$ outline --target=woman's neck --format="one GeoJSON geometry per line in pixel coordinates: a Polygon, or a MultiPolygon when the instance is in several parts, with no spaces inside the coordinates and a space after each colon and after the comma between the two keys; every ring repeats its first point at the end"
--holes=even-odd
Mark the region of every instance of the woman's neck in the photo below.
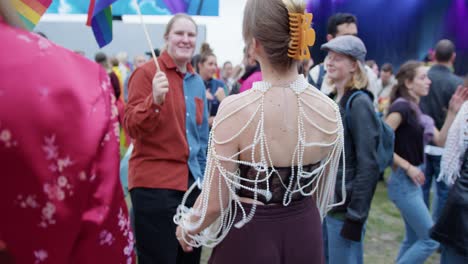
{"type": "Polygon", "coordinates": [[[287,86],[293,82],[297,79],[299,74],[298,73],[297,68],[295,64],[288,69],[284,71],[279,71],[273,68],[271,64],[269,63],[263,63],[260,61],[262,76],[263,81],[270,83],[273,87],[282,87],[287,86]]]}
{"type": "Polygon", "coordinates": [[[187,71],[187,65],[186,63],[182,64],[178,64],[176,61],[176,65],[178,69],[181,73],[186,73],[187,71]]]}
{"type": "MultiPolygon", "coordinates": [[[[190,62],[184,61],[178,61],[173,58],[173,60],[178,69],[181,73],[186,73],[187,71],[187,64],[190,62]]],[[[169,55],[171,55],[170,53],[169,55]]]]}
{"type": "Polygon", "coordinates": [[[202,74],[200,74],[200,75],[204,81],[207,81],[211,79],[211,76],[207,75],[209,76],[202,74]]]}
{"type": "Polygon", "coordinates": [[[343,97],[345,92],[346,92],[346,84],[349,82],[350,78],[345,78],[345,79],[337,81],[334,81],[335,89],[336,87],[337,97],[337,101],[338,101],[343,97]]]}
{"type": "Polygon", "coordinates": [[[419,105],[420,100],[420,96],[419,96],[415,94],[411,91],[409,92],[410,100],[412,101],[419,105]]]}

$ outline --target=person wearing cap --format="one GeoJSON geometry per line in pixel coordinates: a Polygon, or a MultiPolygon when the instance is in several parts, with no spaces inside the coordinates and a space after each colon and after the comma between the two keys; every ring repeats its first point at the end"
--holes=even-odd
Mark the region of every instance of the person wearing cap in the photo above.
{"type": "MultiPolygon", "coordinates": [[[[327,24],[327,33],[326,38],[328,42],[335,38],[339,36],[349,35],[358,36],[358,20],[356,16],[350,13],[336,13],[329,17],[327,24]]],[[[326,56],[324,62],[317,65],[312,68],[309,72],[308,77],[309,82],[320,90],[324,93],[328,95],[332,90],[333,92],[333,87],[328,80],[327,67],[327,58],[326,56]]],[[[374,94],[374,97],[376,97],[377,76],[371,68],[364,64],[364,68],[368,79],[368,84],[367,88],[374,94]]],[[[376,105],[377,101],[374,101],[374,105],[376,105]]]]}
{"type": "MultiPolygon", "coordinates": [[[[379,121],[374,112],[372,93],[367,90],[368,81],[364,67],[366,52],[366,47],[358,37],[348,35],[337,37],[322,45],[321,49],[328,51],[328,58],[326,64],[328,77],[335,89],[330,96],[337,102],[340,107],[344,129],[345,151],[345,172],[346,200],[344,204],[331,210],[325,220],[326,230],[325,239],[328,249],[328,263],[363,263],[363,245],[365,226],[375,188],[379,178],[379,172],[376,152],[379,135],[379,121]],[[349,109],[346,114],[346,106],[349,98],[357,91],[365,92],[353,96],[349,109]]],[[[335,189],[335,200],[342,200],[341,189],[342,184],[341,177],[338,176],[335,189]]],[[[341,164],[338,174],[342,173],[343,168],[341,164]]]]}

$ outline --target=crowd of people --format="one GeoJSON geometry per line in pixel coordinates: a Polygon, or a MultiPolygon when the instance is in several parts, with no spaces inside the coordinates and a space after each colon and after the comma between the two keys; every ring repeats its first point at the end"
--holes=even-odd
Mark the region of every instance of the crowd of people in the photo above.
{"type": "Polygon", "coordinates": [[[452,72],[457,50],[450,40],[444,39],[435,44],[433,62],[410,60],[398,66],[387,63],[380,65],[367,58],[365,40],[358,37],[358,19],[350,13],[336,13],[328,19],[326,42],[320,48],[328,53],[323,62],[315,64],[308,54],[308,47],[315,43],[315,34],[303,0],[247,0],[242,27],[245,46],[241,65],[224,62],[220,68],[214,51],[207,42],[196,52],[197,25],[193,18],[185,14],[175,14],[166,25],[163,48],[156,50],[157,60],[138,54],[131,64],[124,51],[111,58],[101,52],[94,55],[95,63],[34,33],[25,30],[8,0],[0,3],[0,31],[3,41],[0,87],[0,155],[6,189],[0,194],[0,211],[5,212],[0,219],[0,263],[136,263],[200,263],[202,247],[213,248],[209,263],[302,263],[355,264],[364,263],[364,242],[367,221],[378,181],[386,174],[388,197],[400,213],[406,232],[394,263],[423,263],[439,249],[442,264],[468,263],[468,77],[459,77],[452,72]],[[130,197],[130,215],[125,198],[130,197]],[[429,199],[434,186],[435,199],[429,199]],[[8,56],[13,49],[18,56],[8,56]]]}

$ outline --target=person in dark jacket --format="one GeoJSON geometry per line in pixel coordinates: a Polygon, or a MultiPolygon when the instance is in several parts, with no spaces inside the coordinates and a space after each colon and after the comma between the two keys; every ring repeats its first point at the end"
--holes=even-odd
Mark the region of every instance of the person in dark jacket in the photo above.
{"type": "Polygon", "coordinates": [[[462,104],[458,90],[450,101],[447,117],[440,132],[435,126],[432,118],[427,115],[423,114],[418,104],[421,97],[427,95],[431,82],[427,75],[427,69],[420,61],[408,61],[401,66],[396,76],[397,83],[393,89],[391,97],[392,104],[389,109],[389,113],[386,119],[386,123],[395,130],[394,166],[388,185],[388,196],[400,211],[405,224],[405,238],[401,245],[396,261],[397,264],[410,263],[423,263],[440,245],[429,237],[429,231],[434,223],[423,199],[421,185],[425,182],[424,167],[424,147],[431,141],[440,146],[445,140],[448,129],[453,121],[456,113],[462,104]]]}
{"type": "MultiPolygon", "coordinates": [[[[345,170],[346,200],[344,204],[332,210],[325,220],[326,230],[325,245],[328,249],[328,264],[363,263],[363,251],[364,229],[370,208],[371,202],[379,176],[376,150],[379,136],[379,121],[374,112],[372,93],[366,90],[368,81],[364,64],[366,49],[364,43],[355,36],[348,35],[336,37],[320,47],[328,52],[327,68],[329,78],[336,89],[332,96],[339,105],[344,127],[345,149],[345,170]],[[352,99],[349,113],[345,113],[347,101],[352,94],[361,90],[365,92],[357,95],[352,99]]],[[[335,200],[339,201],[342,199],[340,190],[342,185],[341,177],[338,177],[335,190],[335,200]]],[[[342,165],[339,170],[338,175],[342,174],[342,165]]]]}
{"type": "Polygon", "coordinates": [[[446,150],[442,158],[441,169],[441,173],[438,180],[444,180],[451,188],[444,208],[442,209],[441,214],[431,232],[431,237],[442,244],[441,264],[457,264],[468,263],[468,126],[465,124],[468,117],[468,102],[465,102],[450,129],[445,146],[446,150]]]}
{"type": "MultiPolygon", "coordinates": [[[[458,85],[462,84],[463,80],[452,72],[453,65],[456,56],[454,44],[450,40],[444,39],[438,42],[435,48],[435,63],[428,72],[428,76],[431,82],[429,93],[421,98],[420,105],[422,111],[433,119],[436,127],[440,130],[442,127],[447,114],[448,104],[458,85]]],[[[429,199],[432,182],[436,179],[440,172],[440,162],[443,149],[435,145],[432,141],[426,149],[426,162],[425,171],[426,181],[422,187],[423,189],[424,200],[429,209],[431,208],[429,199]]],[[[443,182],[439,181],[435,184],[436,194],[433,200],[434,208],[432,208],[433,216],[433,220],[436,221],[445,203],[448,193],[448,186],[443,182]]]]}

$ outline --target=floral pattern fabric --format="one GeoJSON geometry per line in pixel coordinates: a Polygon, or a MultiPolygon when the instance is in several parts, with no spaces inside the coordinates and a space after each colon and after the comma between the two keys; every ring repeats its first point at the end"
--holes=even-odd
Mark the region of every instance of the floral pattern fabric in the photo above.
{"type": "Polygon", "coordinates": [[[35,34],[11,27],[0,21],[0,55],[2,62],[0,69],[0,175],[3,187],[0,193],[0,241],[16,263],[134,263],[133,238],[129,223],[127,210],[119,178],[119,136],[117,110],[107,74],[98,65],[35,34]]]}

